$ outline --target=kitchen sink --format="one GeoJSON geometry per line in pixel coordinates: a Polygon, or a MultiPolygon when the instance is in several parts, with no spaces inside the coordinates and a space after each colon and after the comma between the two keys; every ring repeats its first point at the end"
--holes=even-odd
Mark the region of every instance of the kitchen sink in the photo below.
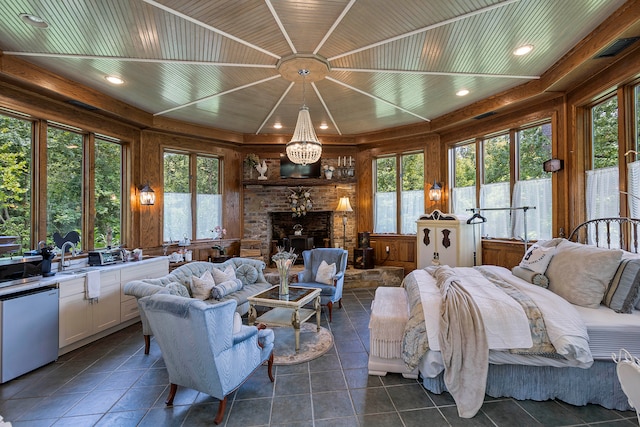
{"type": "Polygon", "coordinates": [[[84,274],[90,271],[96,270],[100,267],[84,267],[82,268],[60,271],[55,274],[60,275],[77,275],[84,274]]]}

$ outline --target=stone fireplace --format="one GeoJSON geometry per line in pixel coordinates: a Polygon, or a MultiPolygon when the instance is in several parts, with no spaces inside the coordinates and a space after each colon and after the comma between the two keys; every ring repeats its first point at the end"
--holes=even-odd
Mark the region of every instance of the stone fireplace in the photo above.
{"type": "MultiPolygon", "coordinates": [[[[287,247],[292,246],[296,249],[296,253],[300,254],[300,249],[310,249],[313,247],[331,247],[333,239],[332,233],[333,227],[333,213],[330,211],[310,211],[305,216],[299,217],[293,217],[291,212],[270,212],[267,228],[271,233],[269,240],[276,245],[287,247]],[[301,230],[300,236],[295,236],[296,229],[301,230]],[[304,238],[306,245],[300,242],[304,238]],[[292,244],[292,240],[297,241],[292,244]]],[[[303,261],[300,257],[298,261],[303,261]]]]}
{"type": "MultiPolygon", "coordinates": [[[[302,228],[302,235],[313,239],[313,247],[333,247],[337,244],[342,245],[343,231],[342,214],[334,211],[340,197],[349,196],[353,202],[355,198],[355,184],[339,183],[335,185],[323,185],[309,186],[314,207],[303,217],[292,217],[291,211],[287,197],[294,187],[279,185],[245,185],[243,199],[244,216],[243,221],[243,237],[247,239],[254,239],[263,241],[261,249],[266,261],[269,265],[273,246],[282,244],[282,238],[294,235],[294,226],[299,223],[302,228]]],[[[349,213],[349,221],[347,225],[347,247],[351,250],[356,239],[356,222],[355,213],[349,213]]],[[[296,180],[300,182],[305,180],[296,180]]]]}

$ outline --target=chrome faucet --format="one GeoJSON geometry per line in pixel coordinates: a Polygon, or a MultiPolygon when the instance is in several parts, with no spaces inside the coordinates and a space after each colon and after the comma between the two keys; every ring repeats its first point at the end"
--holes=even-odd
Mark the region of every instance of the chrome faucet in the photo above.
{"type": "Polygon", "coordinates": [[[67,242],[64,242],[61,248],[61,255],[60,260],[58,266],[58,271],[63,271],[65,266],[64,267],[65,257],[66,248],[68,245],[71,249],[71,257],[75,256],[76,254],[76,247],[74,243],[70,241],[65,241],[67,242]]]}

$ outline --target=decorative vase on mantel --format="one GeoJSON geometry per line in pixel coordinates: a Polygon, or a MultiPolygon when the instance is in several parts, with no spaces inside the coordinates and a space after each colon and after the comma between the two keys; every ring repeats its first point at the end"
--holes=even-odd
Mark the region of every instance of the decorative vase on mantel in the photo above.
{"type": "Polygon", "coordinates": [[[288,299],[289,295],[289,272],[290,268],[295,262],[297,255],[292,247],[289,251],[285,251],[283,247],[277,247],[278,252],[272,256],[272,259],[276,265],[279,276],[279,297],[282,299],[288,299]]]}

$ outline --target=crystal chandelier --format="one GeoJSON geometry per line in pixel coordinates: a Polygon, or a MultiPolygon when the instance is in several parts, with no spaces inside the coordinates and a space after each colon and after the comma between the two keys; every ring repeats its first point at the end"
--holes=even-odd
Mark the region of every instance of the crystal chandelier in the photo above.
{"type": "Polygon", "coordinates": [[[294,133],[292,139],[286,144],[286,152],[289,159],[294,163],[304,165],[314,163],[320,159],[322,151],[322,145],[315,133],[311,120],[308,107],[305,104],[305,77],[309,74],[309,70],[302,69],[297,72],[303,79],[303,105],[300,109],[294,133]]]}

